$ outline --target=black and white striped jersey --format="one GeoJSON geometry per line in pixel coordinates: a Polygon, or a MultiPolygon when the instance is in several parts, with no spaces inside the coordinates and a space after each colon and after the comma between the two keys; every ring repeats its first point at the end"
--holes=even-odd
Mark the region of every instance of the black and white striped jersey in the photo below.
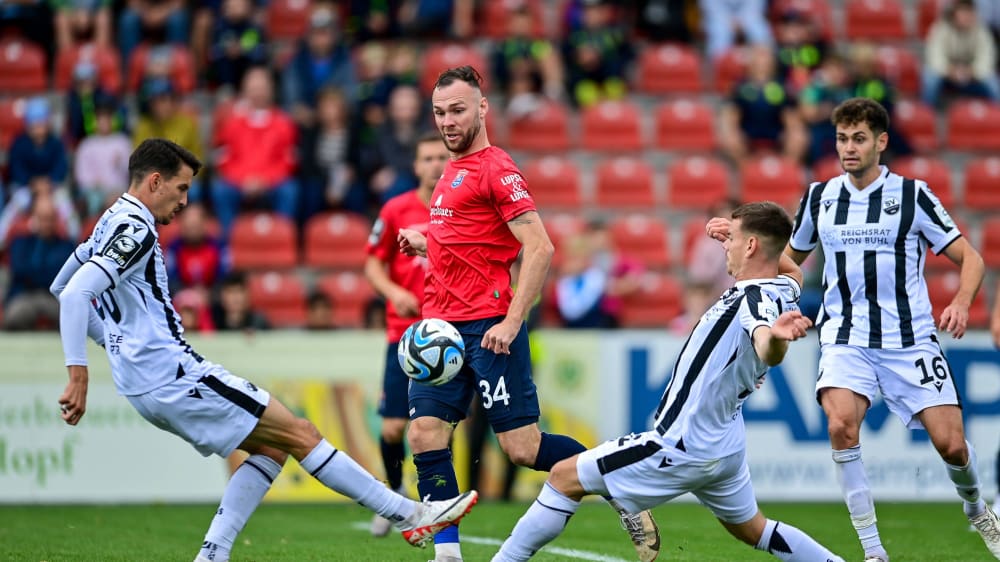
{"type": "Polygon", "coordinates": [[[153,215],[139,200],[128,194],[124,194],[100,218],[90,237],[75,250],[74,257],[78,262],[95,264],[110,279],[110,287],[97,297],[94,304],[104,328],[104,342],[117,390],[124,395],[142,394],[175,380],[185,365],[201,359],[184,340],[180,317],[172,305],[168,290],[168,279],[153,215]]]}
{"type": "Polygon", "coordinates": [[[753,330],[761,326],[770,326],[783,311],[796,310],[799,290],[795,282],[785,276],[773,279],[742,280],[725,293],[701,318],[684,345],[673,367],[670,380],[655,413],[654,428],[673,446],[697,458],[716,459],[738,452],[745,447],[745,433],[741,405],[755,389],[759,379],[767,371],[767,366],[758,356],[752,343],[753,330]]]}
{"type": "Polygon", "coordinates": [[[847,174],[810,186],[802,200],[796,218],[790,246],[797,251],[811,251],[821,242],[825,258],[823,273],[823,304],[817,323],[822,344],[845,344],[873,348],[905,348],[930,339],[935,330],[923,269],[928,249],[938,255],[962,234],[938,199],[924,181],[903,178],[883,166],[881,175],[862,191],[854,187],[847,174]]]}

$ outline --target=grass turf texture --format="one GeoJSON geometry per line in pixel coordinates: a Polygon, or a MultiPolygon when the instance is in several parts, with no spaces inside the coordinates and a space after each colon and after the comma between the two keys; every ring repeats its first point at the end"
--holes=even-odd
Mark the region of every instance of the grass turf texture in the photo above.
{"type": "MultiPolygon", "coordinates": [[[[72,561],[193,560],[214,510],[213,506],[0,506],[0,561],[72,561]]],[[[378,540],[367,534],[370,513],[355,505],[264,505],[258,509],[235,545],[233,561],[291,560],[300,561],[422,561],[433,558],[433,549],[420,550],[407,545],[397,533],[378,540]]],[[[878,504],[880,531],[894,562],[992,560],[977,534],[970,532],[958,501],[946,504],[878,504]]],[[[693,504],[670,504],[654,510],[664,540],[660,560],[701,561],[776,560],[733,540],[703,507],[693,504]]],[[[614,512],[599,502],[585,504],[552,546],[632,561],[635,553],[614,512]]],[[[842,504],[774,504],[762,506],[767,515],[794,524],[850,561],[863,556],[842,504]]],[[[480,539],[500,541],[509,533],[527,505],[483,502],[462,523],[462,533],[478,541],[463,544],[465,559],[471,561],[489,560],[498,547],[480,539]]],[[[551,554],[543,550],[533,560],[548,562],[573,560],[572,556],[551,554]]]]}

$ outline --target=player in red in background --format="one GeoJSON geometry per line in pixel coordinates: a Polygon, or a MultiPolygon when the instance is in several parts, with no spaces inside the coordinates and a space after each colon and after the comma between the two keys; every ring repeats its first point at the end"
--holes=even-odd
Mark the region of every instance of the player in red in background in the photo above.
{"type": "MultiPolygon", "coordinates": [[[[506,152],[490,145],[484,123],[489,104],[481,93],[481,76],[470,65],[446,70],[438,78],[432,96],[434,120],[452,156],[431,197],[430,222],[426,236],[413,229],[400,229],[397,240],[403,253],[428,257],[423,318],[440,318],[451,322],[464,337],[466,350],[465,366],[454,380],[437,387],[412,383],[409,394],[410,420],[408,440],[414,455],[420,495],[432,498],[456,495],[458,488],[448,444],[455,424],[466,417],[473,391],[478,391],[486,414],[505,453],[514,463],[547,472],[557,462],[586,450],[584,446],[570,437],[543,433],[538,428],[539,408],[531,367],[525,318],[542,288],[554,249],[518,168],[506,152]],[[514,294],[511,288],[510,267],[523,247],[523,259],[514,294]]],[[[632,515],[619,511],[643,560],[654,560],[659,548],[658,532],[648,512],[632,515]]],[[[462,560],[455,527],[435,537],[436,562],[462,560]]]]}
{"type": "MultiPolygon", "coordinates": [[[[368,240],[365,273],[372,286],[386,300],[387,346],[382,392],[378,412],[382,419],[380,443],[383,462],[389,487],[403,495],[402,466],[405,456],[403,437],[408,419],[408,392],[409,380],[397,361],[398,342],[409,325],[420,318],[420,309],[423,298],[426,258],[402,254],[396,241],[396,234],[402,227],[425,233],[428,225],[429,203],[431,195],[448,159],[448,152],[438,132],[429,132],[418,139],[415,150],[414,171],[419,181],[417,188],[392,198],[382,208],[368,240]]],[[[387,535],[392,528],[392,521],[377,515],[372,521],[371,534],[379,537],[387,535]]]]}

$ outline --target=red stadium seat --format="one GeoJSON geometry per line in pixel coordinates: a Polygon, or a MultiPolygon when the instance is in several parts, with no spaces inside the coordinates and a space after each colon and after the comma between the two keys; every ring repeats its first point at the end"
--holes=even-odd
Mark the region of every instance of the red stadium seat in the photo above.
{"type": "Polygon", "coordinates": [[[359,273],[345,271],[325,275],[318,281],[318,289],[328,296],[332,301],[334,312],[334,324],[339,328],[360,328],[364,326],[365,309],[369,301],[376,296],[369,282],[359,273]]]}
{"type": "Polygon", "coordinates": [[[659,148],[675,151],[683,151],[704,152],[713,150],[716,146],[715,126],[713,110],[704,102],[697,100],[676,100],[661,104],[656,111],[656,143],[659,148]]]}
{"type": "Polygon", "coordinates": [[[817,182],[827,181],[844,173],[842,166],[838,157],[834,155],[822,159],[815,163],[812,168],[812,181],[819,181],[817,182]]]}
{"type": "Polygon", "coordinates": [[[305,264],[313,267],[361,270],[366,260],[366,243],[371,231],[371,225],[369,221],[358,215],[350,213],[321,213],[310,218],[305,228],[305,264]]]}
{"type": "Polygon", "coordinates": [[[699,209],[707,210],[727,197],[730,183],[729,171],[725,164],[718,160],[697,156],[676,160],[667,170],[668,184],[668,205],[672,208],[699,209]]]}
{"type": "Polygon", "coordinates": [[[555,253],[552,260],[551,269],[555,270],[561,262],[563,253],[562,250],[566,241],[572,237],[581,234],[585,228],[584,220],[578,214],[564,213],[548,214],[550,213],[543,213],[543,221],[549,237],[555,248],[555,253]]]}
{"type": "Polygon", "coordinates": [[[5,151],[9,148],[15,137],[23,131],[24,127],[23,115],[25,102],[25,98],[15,98],[13,99],[0,99],[0,151],[5,151]]]}
{"type": "Polygon", "coordinates": [[[981,211],[995,211],[1000,210],[1000,157],[992,156],[968,161],[965,168],[964,192],[965,196],[965,207],[972,210],[981,211]]]}
{"type": "Polygon", "coordinates": [[[55,89],[66,91],[72,86],[74,70],[78,62],[86,61],[92,63],[97,70],[100,84],[106,91],[116,94],[120,92],[122,87],[121,62],[119,53],[116,49],[94,43],[79,44],[60,50],[56,57],[55,78],[55,89]]]}
{"type": "Polygon", "coordinates": [[[982,256],[988,268],[996,268],[1000,267],[1000,219],[996,218],[983,220],[982,227],[982,256]]]}
{"type": "Polygon", "coordinates": [[[47,89],[46,58],[45,51],[33,43],[15,38],[0,40],[0,92],[10,94],[33,93],[41,92],[47,89]]]}
{"type": "Polygon", "coordinates": [[[474,47],[453,43],[433,44],[424,54],[419,84],[421,89],[425,93],[430,93],[440,73],[447,69],[469,64],[484,74],[483,90],[487,91],[490,87],[489,80],[486,80],[488,66],[485,58],[474,47]]]}
{"type": "Polygon", "coordinates": [[[264,315],[272,326],[277,328],[300,327],[304,325],[306,316],[305,295],[305,290],[301,282],[296,275],[289,273],[266,272],[250,276],[248,281],[251,306],[264,315]]]}
{"type": "Polygon", "coordinates": [[[846,37],[851,40],[868,39],[879,41],[898,39],[905,39],[907,35],[903,4],[898,0],[847,0],[844,7],[846,31],[846,37]]]}
{"type": "Polygon", "coordinates": [[[773,201],[787,208],[791,208],[801,199],[806,187],[803,171],[796,162],[787,159],[774,156],[766,156],[750,161],[741,167],[742,187],[742,201],[755,201],[768,200],[773,201]]]}
{"type": "Polygon", "coordinates": [[[544,8],[540,0],[496,0],[481,3],[481,12],[476,19],[481,33],[490,39],[499,40],[507,38],[509,29],[509,20],[513,12],[523,6],[530,12],[533,26],[532,34],[535,38],[545,36],[545,28],[544,23],[545,19],[544,8]]]}
{"type": "Polygon", "coordinates": [[[644,146],[639,108],[632,103],[625,101],[605,101],[586,108],[582,112],[582,148],[590,150],[613,151],[634,151],[639,150],[644,146]]]}
{"type": "Polygon", "coordinates": [[[684,223],[682,234],[683,238],[682,243],[683,247],[682,250],[684,264],[691,263],[693,250],[696,242],[699,238],[707,236],[706,231],[706,225],[710,217],[706,216],[697,216],[689,219],[684,223]]]}
{"type": "Polygon", "coordinates": [[[746,48],[738,47],[733,47],[728,50],[719,57],[714,66],[715,71],[714,82],[715,91],[720,94],[727,95],[731,92],[736,83],[743,79],[748,63],[748,52],[746,48]]]}
{"type": "Polygon", "coordinates": [[[977,100],[971,101],[955,101],[948,111],[948,146],[953,149],[960,149],[976,151],[1000,150],[1000,105],[977,100]]]}
{"type": "Polygon", "coordinates": [[[640,52],[637,89],[641,92],[653,94],[680,93],[699,93],[703,88],[701,76],[701,62],[697,51],[692,47],[670,44],[665,45],[649,46],[640,52]]]}
{"type": "Polygon", "coordinates": [[[306,34],[312,6],[311,0],[272,0],[267,3],[266,17],[266,32],[271,40],[297,40],[306,34]]]}
{"type": "MultiPolygon", "coordinates": [[[[192,54],[187,47],[180,45],[172,45],[167,47],[159,46],[155,49],[169,49],[164,53],[169,53],[168,74],[171,83],[178,93],[185,94],[192,92],[196,84],[195,67],[192,54]]],[[[134,49],[128,64],[127,90],[132,94],[138,91],[146,75],[150,57],[153,49],[150,45],[145,43],[134,49]]]]}
{"type": "Polygon", "coordinates": [[[233,269],[239,270],[250,269],[280,269],[294,267],[297,263],[297,244],[295,227],[289,219],[275,213],[252,213],[238,216],[234,222],[230,236],[230,247],[233,269]]]}
{"type": "Polygon", "coordinates": [[[943,12],[946,7],[950,5],[951,0],[920,0],[918,10],[918,16],[917,20],[918,30],[918,37],[922,39],[926,38],[930,28],[943,12]]]}
{"type": "Polygon", "coordinates": [[[563,208],[580,209],[581,202],[579,171],[573,160],[550,156],[528,162],[522,169],[529,191],[537,206],[544,208],[558,207],[563,208]]]}
{"type": "Polygon", "coordinates": [[[914,157],[901,159],[889,165],[892,171],[905,177],[923,180],[927,183],[931,190],[940,200],[946,209],[952,210],[955,204],[953,193],[951,175],[951,171],[947,163],[938,158],[928,157],[914,157]]]}
{"type": "Polygon", "coordinates": [[[567,109],[562,105],[556,102],[545,102],[535,111],[519,119],[511,120],[509,124],[508,142],[511,149],[535,152],[554,152],[563,151],[570,148],[570,140],[568,128],[569,116],[567,109]]]}
{"type": "Polygon", "coordinates": [[[914,96],[919,94],[921,87],[921,68],[916,56],[910,49],[884,45],[876,50],[877,61],[879,72],[895,85],[898,90],[904,94],[914,96]]]}
{"type": "Polygon", "coordinates": [[[654,216],[639,214],[630,214],[623,216],[616,216],[609,225],[609,231],[615,246],[631,257],[641,262],[649,269],[661,270],[669,268],[671,262],[669,249],[668,232],[666,225],[659,219],[654,216]]]}
{"type": "MultiPolygon", "coordinates": [[[[959,285],[959,276],[958,271],[926,276],[928,293],[932,306],[932,312],[936,325],[940,322],[941,314],[954,297],[959,285]]],[[[968,328],[987,328],[989,324],[989,312],[985,292],[981,288],[969,309],[969,315],[968,328]]]]}
{"type": "Polygon", "coordinates": [[[627,157],[618,157],[603,161],[597,167],[597,204],[604,208],[611,207],[625,207],[651,209],[654,205],[653,180],[653,173],[650,167],[643,160],[627,157]]]}
{"type": "Polygon", "coordinates": [[[901,100],[895,107],[892,119],[913,147],[920,152],[930,152],[936,150],[940,145],[940,139],[937,133],[936,118],[934,109],[927,105],[916,101],[901,100]]]}
{"type": "Polygon", "coordinates": [[[625,305],[622,312],[621,325],[625,328],[661,328],[668,325],[682,313],[682,290],[679,282],[672,275],[648,272],[643,275],[639,291],[625,300],[625,305]]]}

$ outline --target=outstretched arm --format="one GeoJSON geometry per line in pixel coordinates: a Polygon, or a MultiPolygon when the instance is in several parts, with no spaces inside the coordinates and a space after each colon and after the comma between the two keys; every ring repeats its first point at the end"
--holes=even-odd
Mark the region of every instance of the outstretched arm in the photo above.
{"type": "Polygon", "coordinates": [[[795,310],[782,313],[770,327],[763,325],[753,331],[753,342],[755,350],[763,362],[770,366],[778,365],[783,359],[788,349],[788,342],[804,337],[812,322],[799,311],[795,310]]]}

